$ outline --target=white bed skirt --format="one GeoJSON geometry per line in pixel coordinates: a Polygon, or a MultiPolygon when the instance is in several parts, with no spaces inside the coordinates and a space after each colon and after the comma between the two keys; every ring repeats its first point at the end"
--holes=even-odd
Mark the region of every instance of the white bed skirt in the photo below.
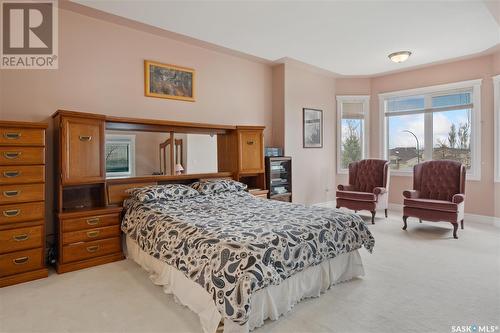
{"type": "MultiPolygon", "coordinates": [[[[242,326],[230,321],[224,321],[223,333],[245,333],[263,325],[265,319],[277,320],[279,316],[291,310],[294,305],[304,298],[317,297],[336,283],[344,282],[358,276],[364,276],[364,271],[360,255],[357,250],[325,261],[319,265],[313,266],[295,274],[276,286],[270,286],[258,291],[252,296],[251,305],[251,310],[248,322],[242,326]]],[[[126,239],[127,257],[132,259],[150,273],[150,278],[154,284],[162,286],[165,293],[174,295],[174,299],[179,303],[188,307],[199,316],[204,333],[215,333],[222,318],[214,303],[211,295],[201,286],[188,278],[181,272],[175,268],[149,255],[140,248],[137,243],[127,236],[126,239]]]]}

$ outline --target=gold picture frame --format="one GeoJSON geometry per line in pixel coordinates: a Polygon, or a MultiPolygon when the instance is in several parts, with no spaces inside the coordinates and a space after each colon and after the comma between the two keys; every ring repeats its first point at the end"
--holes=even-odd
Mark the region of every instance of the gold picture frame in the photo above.
{"type": "Polygon", "coordinates": [[[179,100],[194,102],[195,100],[195,69],[146,60],[144,61],[145,79],[145,96],[152,97],[179,100]]]}

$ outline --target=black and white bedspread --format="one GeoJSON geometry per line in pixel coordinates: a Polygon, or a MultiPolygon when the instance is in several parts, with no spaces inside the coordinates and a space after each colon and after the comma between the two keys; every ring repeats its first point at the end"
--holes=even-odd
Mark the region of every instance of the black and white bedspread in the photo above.
{"type": "Polygon", "coordinates": [[[299,271],[333,257],[364,247],[371,252],[374,246],[374,239],[360,216],[331,209],[314,207],[257,198],[246,192],[240,191],[198,196],[193,198],[171,201],[160,201],[144,203],[129,199],[125,202],[126,212],[122,224],[122,230],[150,255],[180,270],[190,279],[199,284],[210,293],[223,317],[240,324],[247,322],[252,293],[269,285],[275,285],[299,271]]]}

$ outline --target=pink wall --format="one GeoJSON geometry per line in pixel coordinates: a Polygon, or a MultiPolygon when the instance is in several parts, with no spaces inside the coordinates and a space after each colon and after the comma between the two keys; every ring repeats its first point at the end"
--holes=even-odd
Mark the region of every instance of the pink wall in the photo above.
{"type": "Polygon", "coordinates": [[[284,147],[285,137],[284,121],[285,109],[285,64],[279,64],[273,67],[272,78],[272,95],[273,93],[272,102],[272,122],[273,126],[272,133],[272,145],[279,147],[284,147]]]}
{"type": "Polygon", "coordinates": [[[284,122],[285,154],[292,157],[293,195],[293,201],[307,204],[330,201],[335,198],[334,186],[335,176],[335,97],[335,79],[331,76],[325,75],[298,65],[285,63],[285,86],[284,95],[285,107],[284,122]],[[303,148],[303,137],[302,128],[304,107],[323,110],[323,148],[303,148]]]}
{"type": "MultiPolygon", "coordinates": [[[[496,182],[498,183],[495,183],[495,194],[494,198],[495,216],[499,218],[500,218],[500,183],[496,182]]],[[[500,75],[500,50],[493,55],[493,74],[496,75],[500,75]]],[[[500,114],[497,115],[500,117],[500,114]]],[[[497,134],[500,135],[500,133],[497,134]]]]}
{"type": "MultiPolygon", "coordinates": [[[[465,60],[430,66],[423,68],[375,77],[370,79],[345,79],[337,80],[337,95],[348,94],[367,94],[367,88],[371,96],[370,103],[370,157],[378,157],[382,156],[379,145],[380,128],[379,123],[379,105],[378,94],[387,92],[410,89],[454,82],[476,79],[483,79],[481,89],[481,129],[482,133],[481,138],[482,155],[481,168],[481,181],[467,181],[467,192],[466,213],[477,214],[491,216],[495,214],[495,205],[499,206],[498,185],[493,185],[493,90],[492,81],[494,62],[500,63],[500,56],[488,55],[465,60]]],[[[390,203],[402,204],[402,191],[412,187],[412,177],[391,176],[390,203]]],[[[339,175],[339,182],[347,178],[339,175]]]]}
{"type": "MultiPolygon", "coordinates": [[[[272,111],[272,69],[268,64],[192,45],[146,32],[61,9],[59,13],[59,70],[0,70],[0,118],[4,120],[42,121],[51,122],[50,116],[58,109],[64,109],[98,113],[118,116],[241,125],[249,124],[266,126],[265,137],[268,142],[271,136],[272,111]],[[195,68],[197,74],[196,91],[196,103],[144,97],[144,73],[143,62],[147,59],[195,68]]],[[[52,136],[49,128],[48,157],[52,160],[52,136]]],[[[52,164],[49,164],[48,176],[49,194],[52,183],[52,164]]],[[[48,221],[50,221],[52,208],[48,202],[48,221]]]]}

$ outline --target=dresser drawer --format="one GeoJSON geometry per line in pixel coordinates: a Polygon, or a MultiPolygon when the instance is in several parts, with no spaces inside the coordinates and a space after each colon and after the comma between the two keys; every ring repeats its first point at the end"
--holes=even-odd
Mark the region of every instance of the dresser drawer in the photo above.
{"type": "Polygon", "coordinates": [[[27,249],[39,247],[43,247],[43,241],[42,243],[43,236],[42,234],[43,230],[42,226],[36,226],[32,227],[20,228],[0,231],[0,254],[5,253],[27,249]]]}
{"type": "Polygon", "coordinates": [[[25,202],[40,201],[44,201],[44,184],[30,184],[26,185],[0,185],[0,204],[5,204],[25,202]]]}
{"type": "Polygon", "coordinates": [[[0,185],[9,184],[21,184],[41,182],[45,182],[45,175],[44,166],[40,165],[41,166],[0,166],[0,185]]]}
{"type": "Polygon", "coordinates": [[[45,148],[21,147],[0,147],[0,165],[26,165],[45,164],[45,148]]]}
{"type": "Polygon", "coordinates": [[[43,256],[43,251],[41,247],[37,249],[27,250],[15,252],[7,254],[0,255],[0,277],[6,276],[42,268],[44,263],[43,256]]]}
{"type": "Polygon", "coordinates": [[[119,218],[120,214],[116,214],[100,215],[89,216],[80,218],[64,219],[61,221],[62,225],[62,232],[67,232],[83,230],[106,226],[117,225],[121,224],[119,218]]]}
{"type": "Polygon", "coordinates": [[[111,225],[113,226],[83,230],[63,233],[62,237],[64,245],[68,244],[80,242],[85,242],[114,237],[120,237],[120,225],[111,225]]]}
{"type": "Polygon", "coordinates": [[[62,262],[65,263],[87,259],[101,256],[114,253],[121,251],[121,241],[119,237],[107,239],[89,242],[85,242],[63,246],[62,251],[62,262]]]}
{"type": "Polygon", "coordinates": [[[44,146],[45,142],[45,130],[41,129],[21,128],[5,127],[0,127],[0,145],[19,146],[44,146]]]}
{"type": "Polygon", "coordinates": [[[39,220],[44,218],[45,210],[45,202],[34,202],[32,203],[12,204],[8,205],[4,205],[0,206],[0,224],[4,224],[18,222],[28,221],[35,220],[39,220]]]}

